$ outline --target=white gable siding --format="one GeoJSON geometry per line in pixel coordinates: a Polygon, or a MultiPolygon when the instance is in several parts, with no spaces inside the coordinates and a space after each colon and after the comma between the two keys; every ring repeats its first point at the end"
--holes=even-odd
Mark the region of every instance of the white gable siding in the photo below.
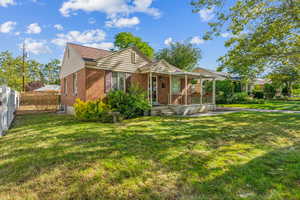
{"type": "Polygon", "coordinates": [[[85,63],[83,59],[81,57],[76,51],[76,50],[69,46],[68,45],[65,49],[64,56],[61,69],[60,78],[63,78],[85,67],[85,63]],[[69,52],[68,54],[68,50],[69,48],[69,52]]]}
{"type": "Polygon", "coordinates": [[[149,61],[144,58],[132,49],[129,49],[122,51],[113,55],[102,59],[97,62],[97,67],[103,69],[116,71],[131,72],[136,72],[138,68],[144,65],[149,63],[149,61]],[[134,52],[136,53],[135,58],[136,58],[136,62],[134,63],[131,62],[131,53],[134,52]]]}

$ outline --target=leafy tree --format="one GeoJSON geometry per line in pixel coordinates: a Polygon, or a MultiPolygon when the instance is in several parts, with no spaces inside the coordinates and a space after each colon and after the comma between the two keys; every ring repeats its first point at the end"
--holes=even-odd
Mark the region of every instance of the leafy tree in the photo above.
{"type": "Polygon", "coordinates": [[[201,9],[214,9],[215,21],[209,23],[211,29],[205,34],[204,39],[211,39],[215,36],[218,36],[226,31],[231,37],[226,41],[225,45],[229,50],[226,55],[220,58],[222,64],[221,68],[226,69],[230,72],[239,74],[248,79],[264,71],[266,67],[277,67],[287,60],[294,56],[299,56],[300,52],[299,46],[300,42],[299,30],[300,24],[300,8],[299,0],[235,0],[231,6],[232,1],[220,0],[196,0],[191,3],[195,7],[194,12],[197,12],[201,9]]]}
{"type": "MultiPolygon", "coordinates": [[[[27,60],[24,64],[24,68],[25,84],[33,82],[41,82],[45,84],[59,84],[60,62],[59,60],[53,60],[45,65],[41,64],[34,60],[27,60]]],[[[22,82],[23,72],[23,62],[21,57],[14,57],[10,52],[6,51],[1,53],[0,54],[0,84],[4,84],[18,91],[22,91],[23,80],[22,82]]]]}
{"type": "Polygon", "coordinates": [[[22,62],[21,58],[14,58],[10,52],[6,51],[1,53],[0,54],[0,82],[1,86],[3,84],[8,86],[16,90],[19,90],[19,92],[22,88],[22,62]]]}
{"type": "Polygon", "coordinates": [[[268,75],[268,78],[270,78],[272,82],[273,85],[278,88],[286,88],[287,94],[289,96],[291,95],[292,89],[293,84],[299,81],[300,79],[300,68],[296,67],[295,67],[292,65],[283,65],[285,66],[278,67],[272,72],[268,75]]]}
{"type": "Polygon", "coordinates": [[[198,62],[201,58],[201,50],[193,46],[192,44],[188,43],[183,43],[175,42],[177,43],[172,43],[169,48],[166,48],[162,49],[155,55],[156,59],[164,59],[171,64],[181,69],[185,70],[190,71],[195,68],[198,62]]]}
{"type": "Polygon", "coordinates": [[[146,42],[142,41],[143,40],[139,37],[135,36],[131,33],[127,32],[121,32],[115,36],[114,46],[120,49],[123,49],[134,46],[138,48],[142,53],[150,58],[152,58],[154,53],[154,49],[146,42]]]}
{"type": "Polygon", "coordinates": [[[60,62],[58,59],[53,59],[55,60],[51,60],[49,63],[45,64],[42,70],[43,76],[44,76],[46,80],[44,81],[48,84],[60,84],[60,80],[59,76],[61,67],[60,62]]]}

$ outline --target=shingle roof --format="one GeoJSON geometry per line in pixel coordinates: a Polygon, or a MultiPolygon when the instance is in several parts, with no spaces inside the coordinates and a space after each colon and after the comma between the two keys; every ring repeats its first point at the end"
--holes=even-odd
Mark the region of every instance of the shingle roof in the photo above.
{"type": "Polygon", "coordinates": [[[158,60],[160,61],[155,61],[147,64],[139,68],[139,72],[145,73],[148,72],[152,71],[153,72],[163,72],[167,73],[174,72],[182,72],[182,70],[170,64],[164,60],[158,60]],[[161,65],[162,63],[166,65],[161,65]]]}
{"type": "Polygon", "coordinates": [[[95,60],[109,55],[112,54],[111,52],[106,50],[90,47],[88,47],[76,44],[70,43],[68,43],[68,45],[75,49],[80,55],[82,58],[86,59],[90,59],[95,60]]]}

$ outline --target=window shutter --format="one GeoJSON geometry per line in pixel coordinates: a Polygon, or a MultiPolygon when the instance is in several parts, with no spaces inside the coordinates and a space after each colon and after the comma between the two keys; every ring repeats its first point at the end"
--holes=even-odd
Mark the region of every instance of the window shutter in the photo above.
{"type": "Polygon", "coordinates": [[[112,78],[112,71],[105,71],[105,93],[108,93],[110,91],[112,84],[111,82],[112,78]]]}

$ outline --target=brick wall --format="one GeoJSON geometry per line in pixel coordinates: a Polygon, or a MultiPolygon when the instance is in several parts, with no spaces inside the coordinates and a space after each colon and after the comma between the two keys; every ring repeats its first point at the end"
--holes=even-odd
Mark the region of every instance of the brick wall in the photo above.
{"type": "Polygon", "coordinates": [[[77,89],[78,87],[77,95],[73,93],[73,74],[71,74],[66,77],[65,77],[67,84],[67,91],[64,91],[64,79],[61,79],[61,104],[69,106],[72,106],[75,102],[76,99],[79,98],[84,101],[86,100],[86,92],[85,94],[86,88],[86,83],[85,79],[86,75],[86,69],[82,69],[74,73],[77,73],[77,89]]]}
{"type": "Polygon", "coordinates": [[[102,99],[106,96],[105,91],[105,70],[99,69],[95,69],[87,68],[86,71],[86,100],[89,100],[102,99]]]}

